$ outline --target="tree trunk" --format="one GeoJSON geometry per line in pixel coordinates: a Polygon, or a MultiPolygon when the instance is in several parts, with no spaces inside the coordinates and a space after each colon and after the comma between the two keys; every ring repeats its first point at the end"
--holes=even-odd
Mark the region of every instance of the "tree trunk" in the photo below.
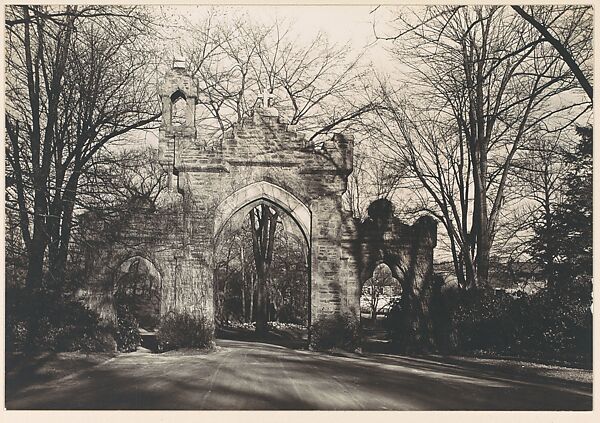
{"type": "Polygon", "coordinates": [[[256,332],[263,334],[268,331],[267,318],[267,309],[266,286],[265,274],[264,267],[264,262],[259,267],[257,262],[257,284],[256,319],[256,332]]]}
{"type": "Polygon", "coordinates": [[[36,188],[35,192],[34,207],[34,218],[33,235],[29,251],[26,281],[26,288],[29,295],[29,309],[27,313],[28,318],[27,327],[26,351],[30,352],[38,349],[36,344],[39,334],[39,322],[46,307],[42,303],[42,292],[44,284],[43,282],[44,262],[48,242],[46,222],[45,216],[47,212],[45,196],[43,190],[36,188]]]}
{"type": "Polygon", "coordinates": [[[400,308],[401,312],[399,329],[400,335],[395,341],[399,342],[395,347],[405,352],[424,352],[431,351],[435,345],[433,326],[431,318],[430,306],[432,294],[431,280],[432,274],[430,267],[425,273],[422,269],[418,269],[417,252],[413,250],[411,260],[404,273],[398,265],[390,266],[393,277],[401,281],[402,291],[400,308]]]}
{"type": "Polygon", "coordinates": [[[58,199],[58,206],[53,208],[56,214],[54,218],[56,227],[52,229],[51,236],[52,241],[49,245],[49,265],[53,288],[60,290],[63,287],[66,270],[67,259],[71,237],[71,231],[73,220],[73,215],[80,175],[80,169],[75,169],[71,175],[66,185],[64,197],[58,199]]]}
{"type": "Polygon", "coordinates": [[[254,304],[255,284],[255,277],[254,273],[251,273],[250,286],[250,305],[249,310],[250,322],[255,321],[254,316],[255,316],[254,309],[254,304]]]}
{"type": "Polygon", "coordinates": [[[267,287],[272,259],[274,239],[278,216],[268,205],[262,205],[250,211],[250,219],[253,244],[253,249],[257,274],[258,289],[257,295],[256,333],[263,334],[268,331],[268,302],[267,287]]]}
{"type": "Polygon", "coordinates": [[[247,322],[246,315],[246,302],[245,295],[246,285],[244,263],[244,254],[243,245],[240,241],[240,247],[241,279],[241,284],[240,288],[241,300],[241,309],[242,319],[245,324],[247,322]]]}

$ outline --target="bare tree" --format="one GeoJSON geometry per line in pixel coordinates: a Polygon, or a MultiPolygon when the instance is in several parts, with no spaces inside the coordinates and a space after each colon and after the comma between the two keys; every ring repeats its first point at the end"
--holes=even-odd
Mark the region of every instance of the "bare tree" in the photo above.
{"type": "MultiPolygon", "coordinates": [[[[276,223],[268,229],[274,228],[273,236],[267,235],[267,251],[271,242],[274,253],[270,263],[262,267],[260,256],[258,268],[264,267],[267,275],[266,281],[258,281],[258,277],[252,232],[258,228],[251,228],[251,215],[233,217],[222,232],[216,245],[216,281],[215,302],[218,309],[217,314],[242,320],[246,322],[251,321],[253,313],[260,322],[260,313],[266,314],[266,321],[280,321],[307,324],[308,312],[308,249],[304,238],[295,222],[283,213],[278,213],[276,223]],[[264,291],[258,303],[258,283],[264,283],[264,291]]],[[[259,205],[252,213],[259,216],[257,223],[261,222],[263,207],[259,205]]],[[[256,234],[256,238],[262,238],[264,232],[256,234]]]]}
{"type": "Polygon", "coordinates": [[[250,116],[260,93],[272,94],[276,98],[277,108],[285,114],[289,123],[306,132],[311,141],[334,130],[342,130],[350,126],[363,115],[373,110],[377,104],[367,94],[367,69],[362,62],[362,53],[353,54],[349,46],[332,45],[323,34],[318,34],[305,44],[295,38],[293,26],[277,21],[268,26],[255,23],[242,18],[235,18],[223,23],[210,11],[205,20],[192,28],[192,42],[182,47],[191,61],[192,76],[199,82],[199,102],[201,106],[198,115],[199,128],[219,141],[234,122],[240,122],[244,116],[250,116]]]}
{"type": "Polygon", "coordinates": [[[47,250],[51,284],[58,288],[63,277],[71,236],[71,226],[81,178],[101,149],[110,142],[157,119],[159,115],[152,107],[153,92],[147,81],[149,71],[145,66],[143,53],[152,54],[147,42],[151,21],[142,9],[134,7],[90,6],[8,6],[7,11],[7,109],[5,119],[8,139],[7,158],[9,172],[14,183],[10,188],[19,211],[20,227],[27,253],[28,268],[26,282],[29,291],[41,288],[47,250]]]}
{"type": "Polygon", "coordinates": [[[567,6],[530,6],[526,8],[518,6],[511,6],[515,11],[535,28],[555,49],[571,70],[591,102],[593,102],[593,89],[591,81],[591,63],[590,49],[585,47],[585,43],[593,37],[593,17],[590,5],[571,5],[567,6]],[[560,23],[565,23],[569,26],[576,26],[584,29],[585,33],[578,33],[569,29],[565,31],[560,23]],[[580,38],[575,40],[570,38],[575,34],[580,38]],[[582,69],[583,64],[587,69],[582,69]]]}
{"type": "Polygon", "coordinates": [[[251,227],[253,245],[254,259],[257,276],[257,305],[256,328],[257,333],[266,333],[268,330],[267,321],[268,317],[267,312],[268,303],[267,296],[267,290],[273,256],[273,250],[275,235],[279,217],[277,210],[266,205],[262,205],[251,210],[249,216],[251,227]]]}
{"type": "MultiPolygon", "coordinates": [[[[379,198],[392,199],[403,189],[403,182],[406,172],[402,170],[397,161],[389,162],[382,157],[374,153],[377,149],[366,136],[364,140],[354,147],[353,171],[348,178],[348,186],[343,198],[347,209],[351,212],[352,216],[361,220],[366,217],[366,210],[371,202],[379,198]]],[[[396,207],[397,212],[401,214],[405,207],[396,207]]]]}
{"type": "MultiPolygon", "coordinates": [[[[517,266],[529,258],[530,241],[534,228],[543,227],[549,230],[553,227],[553,217],[556,205],[560,203],[565,184],[564,179],[571,166],[565,159],[566,151],[569,151],[574,143],[569,131],[547,132],[540,130],[529,145],[523,147],[514,160],[511,171],[511,185],[507,187],[507,198],[511,200],[505,210],[506,216],[502,217],[505,224],[499,230],[497,235],[498,243],[498,253],[504,253],[506,261],[517,266]]],[[[550,258],[546,257],[547,262],[551,262],[550,258]]]]}
{"type": "Polygon", "coordinates": [[[487,284],[492,247],[501,212],[506,203],[512,168],[518,152],[534,140],[533,130],[542,123],[555,122],[555,128],[572,123],[572,113],[584,113],[589,107],[585,102],[568,101],[563,106],[553,103],[554,97],[578,87],[572,74],[551,46],[547,45],[529,25],[505,7],[436,7],[414,10],[411,16],[398,16],[400,37],[395,39],[392,51],[411,73],[412,97],[418,96],[418,102],[410,101],[396,89],[382,87],[382,95],[387,103],[387,111],[380,113],[381,155],[410,168],[424,209],[436,216],[446,229],[458,279],[462,286],[469,287],[487,284]]]}
{"type": "Polygon", "coordinates": [[[82,175],[79,206],[82,210],[102,210],[107,212],[118,211],[122,205],[129,202],[133,199],[140,199],[145,201],[155,209],[163,205],[163,199],[168,187],[168,174],[158,160],[157,151],[150,147],[146,146],[141,148],[131,148],[113,151],[106,149],[96,156],[91,163],[87,172],[82,175]]]}
{"type": "Polygon", "coordinates": [[[387,286],[392,291],[391,294],[396,294],[400,289],[400,282],[394,278],[390,269],[384,263],[375,268],[372,277],[367,280],[363,286],[363,294],[367,299],[371,314],[371,318],[374,322],[377,318],[377,314],[390,305],[388,296],[388,301],[385,301],[386,293],[385,291],[387,286]]]}

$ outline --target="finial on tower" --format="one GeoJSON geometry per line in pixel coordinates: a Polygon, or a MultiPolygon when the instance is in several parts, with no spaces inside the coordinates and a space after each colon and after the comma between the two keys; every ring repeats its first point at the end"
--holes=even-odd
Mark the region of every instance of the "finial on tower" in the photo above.
{"type": "Polygon", "coordinates": [[[262,100],[262,108],[266,109],[272,107],[273,107],[274,103],[275,95],[271,92],[262,92],[259,96],[262,100]]]}
{"type": "Polygon", "coordinates": [[[184,57],[182,56],[184,55],[178,54],[180,55],[175,55],[173,61],[173,69],[186,69],[186,62],[184,57]]]}
{"type": "Polygon", "coordinates": [[[274,103],[275,95],[271,92],[266,91],[261,93],[258,97],[260,101],[258,103],[256,109],[260,115],[265,116],[276,117],[280,116],[278,110],[274,107],[274,103]]]}

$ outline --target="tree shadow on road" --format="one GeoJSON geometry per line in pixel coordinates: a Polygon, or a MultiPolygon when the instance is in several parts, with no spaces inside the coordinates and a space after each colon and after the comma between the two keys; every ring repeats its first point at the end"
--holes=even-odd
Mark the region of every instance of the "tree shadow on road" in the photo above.
{"type": "Polygon", "coordinates": [[[228,410],[233,409],[340,410],[576,410],[591,409],[591,396],[567,387],[497,377],[468,367],[410,358],[336,357],[324,354],[250,342],[226,341],[219,352],[203,356],[165,356],[158,354],[128,356],[90,370],[76,379],[63,380],[59,385],[41,386],[7,402],[8,408],[43,409],[198,409],[228,410]]]}
{"type": "Polygon", "coordinates": [[[373,354],[352,354],[337,356],[265,343],[243,341],[221,340],[219,349],[206,355],[124,354],[114,360],[88,370],[75,377],[30,388],[19,395],[7,395],[7,408],[12,409],[163,409],[262,410],[269,409],[294,410],[590,410],[592,406],[591,386],[572,383],[559,383],[555,380],[500,373],[493,365],[483,366],[477,363],[455,362],[439,359],[373,354]]]}
{"type": "Polygon", "coordinates": [[[6,392],[16,392],[28,386],[35,384],[39,384],[84,370],[94,366],[113,357],[116,354],[108,353],[93,353],[87,354],[74,352],[68,353],[43,352],[35,355],[27,355],[19,353],[10,353],[5,356],[5,386],[6,392]]]}

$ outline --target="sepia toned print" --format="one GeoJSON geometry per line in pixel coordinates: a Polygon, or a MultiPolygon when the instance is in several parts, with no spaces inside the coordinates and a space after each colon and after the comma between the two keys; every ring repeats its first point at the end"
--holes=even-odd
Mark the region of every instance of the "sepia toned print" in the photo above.
{"type": "Polygon", "coordinates": [[[5,7],[6,73],[5,100],[6,409],[12,410],[522,410],[592,410],[592,267],[593,13],[590,5],[547,6],[246,6],[10,5],[5,7]]]}

